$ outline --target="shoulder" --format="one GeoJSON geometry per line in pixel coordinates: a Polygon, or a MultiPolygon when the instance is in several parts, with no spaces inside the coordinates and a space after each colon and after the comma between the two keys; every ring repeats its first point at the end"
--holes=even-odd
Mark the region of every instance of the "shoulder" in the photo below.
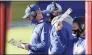
{"type": "Polygon", "coordinates": [[[42,29],[44,25],[44,23],[42,22],[38,24],[37,24],[35,28],[38,29],[42,29]]]}
{"type": "Polygon", "coordinates": [[[50,27],[50,24],[46,22],[39,22],[41,23],[37,24],[36,28],[39,28],[50,27]]]}

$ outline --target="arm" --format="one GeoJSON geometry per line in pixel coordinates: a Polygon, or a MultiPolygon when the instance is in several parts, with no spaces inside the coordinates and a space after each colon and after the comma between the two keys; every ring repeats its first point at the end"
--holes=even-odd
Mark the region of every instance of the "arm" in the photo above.
{"type": "MultiPolygon", "coordinates": [[[[50,54],[63,54],[63,53],[65,49],[63,44],[63,40],[61,42],[60,36],[61,38],[61,36],[57,34],[60,34],[58,33],[62,34],[60,30],[58,31],[57,32],[54,26],[51,31],[50,38],[52,47],[51,48],[50,54]]],[[[64,38],[63,37],[62,35],[62,39],[64,38]]]]}

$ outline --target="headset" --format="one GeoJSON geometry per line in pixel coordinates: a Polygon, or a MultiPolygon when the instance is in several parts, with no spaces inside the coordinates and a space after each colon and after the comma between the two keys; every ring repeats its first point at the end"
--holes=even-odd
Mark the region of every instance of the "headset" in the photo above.
{"type": "Polygon", "coordinates": [[[77,36],[81,36],[79,35],[85,31],[85,17],[83,16],[79,16],[81,17],[76,17],[74,21],[73,22],[73,23],[77,23],[79,27],[79,29],[78,30],[74,30],[77,35],[77,36]]]}
{"type": "Polygon", "coordinates": [[[55,9],[53,10],[58,10],[58,7],[57,7],[55,2],[51,2],[54,4],[55,9]]]}
{"type": "Polygon", "coordinates": [[[30,9],[30,14],[34,17],[36,17],[37,14],[36,11],[33,10],[29,4],[28,6],[30,9]]]}
{"type": "Polygon", "coordinates": [[[58,10],[58,8],[55,2],[53,2],[51,3],[55,6],[51,9],[53,11],[51,12],[58,10]]]}

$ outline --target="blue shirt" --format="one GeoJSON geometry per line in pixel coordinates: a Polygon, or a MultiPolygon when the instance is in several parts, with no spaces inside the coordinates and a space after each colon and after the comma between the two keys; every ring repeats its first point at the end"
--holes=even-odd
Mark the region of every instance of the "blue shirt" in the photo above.
{"type": "Polygon", "coordinates": [[[49,24],[51,23],[45,22],[41,22],[37,24],[32,34],[30,43],[29,47],[30,51],[29,49],[29,54],[40,54],[38,55],[43,54],[48,54],[48,49],[50,44],[49,43],[49,30],[51,25],[49,24]]]}
{"type": "Polygon", "coordinates": [[[73,40],[72,33],[72,26],[67,23],[63,21],[62,24],[63,22],[63,26],[61,30],[57,31],[53,25],[50,36],[51,45],[50,48],[50,54],[54,55],[55,54],[72,54],[73,52],[73,43],[72,38],[73,40]]]}

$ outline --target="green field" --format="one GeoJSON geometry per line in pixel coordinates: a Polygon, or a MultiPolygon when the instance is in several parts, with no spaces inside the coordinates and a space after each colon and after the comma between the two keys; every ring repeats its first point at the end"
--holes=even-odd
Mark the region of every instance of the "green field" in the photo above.
{"type": "Polygon", "coordinates": [[[12,21],[24,21],[24,19],[22,17],[24,16],[26,7],[28,6],[26,5],[30,5],[35,3],[37,3],[33,1],[30,1],[26,2],[11,2],[11,6],[12,14],[12,21]]]}
{"type": "Polygon", "coordinates": [[[32,26],[28,26],[26,27],[18,27],[10,28],[7,33],[6,47],[6,54],[27,54],[28,52],[28,51],[23,49],[17,48],[17,47],[10,44],[7,42],[12,38],[14,38],[19,41],[20,40],[22,40],[22,42],[27,42],[27,44],[30,40],[33,28],[32,26]]]}

